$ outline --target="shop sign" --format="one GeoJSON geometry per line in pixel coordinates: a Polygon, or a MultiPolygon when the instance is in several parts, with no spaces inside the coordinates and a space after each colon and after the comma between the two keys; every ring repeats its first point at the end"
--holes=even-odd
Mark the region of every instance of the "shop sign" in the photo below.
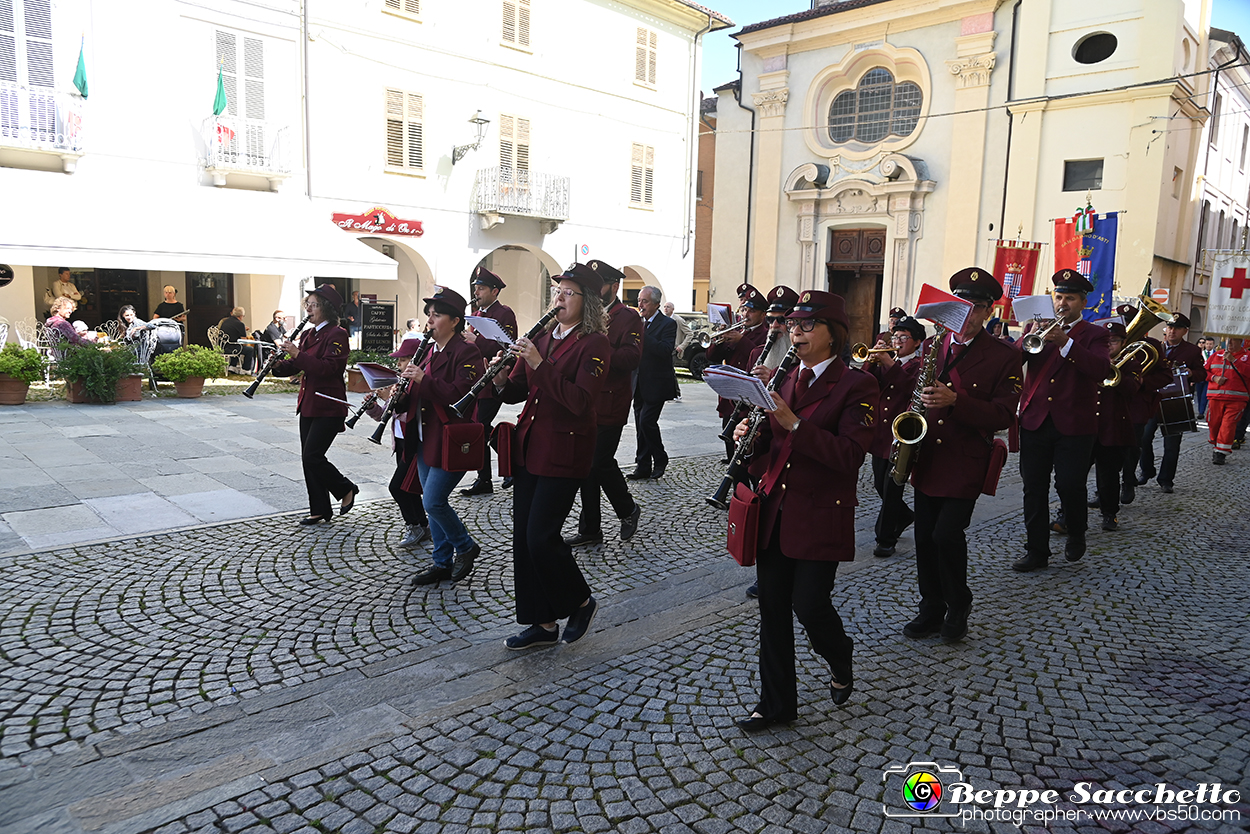
{"type": "Polygon", "coordinates": [[[375,207],[367,212],[360,214],[332,213],[332,221],[341,228],[348,231],[357,232],[412,236],[423,236],[422,222],[417,220],[404,220],[397,218],[394,214],[382,207],[375,207]]]}

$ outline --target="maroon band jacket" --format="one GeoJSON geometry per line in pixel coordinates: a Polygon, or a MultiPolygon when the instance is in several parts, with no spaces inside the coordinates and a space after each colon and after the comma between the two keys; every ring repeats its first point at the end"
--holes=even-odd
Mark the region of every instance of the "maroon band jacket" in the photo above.
{"type": "Polygon", "coordinates": [[[644,334],[644,327],[638,312],[614,298],[608,311],[609,323],[607,336],[611,349],[609,370],[604,376],[602,386],[596,404],[597,425],[611,426],[625,425],[628,420],[632,398],[634,373],[640,364],[644,334]]]}
{"type": "Polygon", "coordinates": [[[419,419],[422,454],[425,464],[432,467],[441,467],[443,438],[445,427],[449,422],[459,422],[448,412],[448,406],[463,397],[484,371],[484,361],[477,347],[468,343],[460,333],[453,336],[442,350],[432,351],[424,363],[425,374],[414,396],[412,389],[397,403],[397,409],[403,409],[407,415],[404,432],[409,444],[415,442],[419,419]]]}
{"type": "MultiPolygon", "coordinates": [[[[514,311],[496,300],[490,307],[472,314],[497,321],[503,331],[514,340],[518,337],[517,320],[514,311]]],[[[501,343],[478,336],[473,345],[480,353],[485,363],[489,363],[504,347],[501,343]]],[[[479,401],[493,399],[495,395],[493,386],[488,385],[478,397],[479,401]]]]}
{"type": "Polygon", "coordinates": [[[279,361],[273,366],[272,373],[278,376],[290,376],[302,371],[296,412],[306,417],[338,417],[345,420],[348,412],[347,404],[315,395],[320,392],[340,400],[346,400],[346,386],[344,377],[349,349],[347,331],[342,327],[326,324],[320,330],[310,329],[301,335],[298,354],[295,358],[279,361]]]}
{"type": "MultiPolygon", "coordinates": [[[[1111,373],[1108,351],[1109,335],[1105,329],[1079,319],[1068,332],[1071,346],[1066,357],[1058,356],[1059,348],[1053,343],[1046,343],[1042,351],[1036,354],[1021,351],[1028,372],[1021,398],[1020,424],[1023,429],[1037,431],[1049,415],[1060,433],[1067,436],[1093,435],[1097,433],[1096,398],[1099,383],[1111,373]]],[[[1023,338],[1015,344],[1022,346],[1023,338]]]]}

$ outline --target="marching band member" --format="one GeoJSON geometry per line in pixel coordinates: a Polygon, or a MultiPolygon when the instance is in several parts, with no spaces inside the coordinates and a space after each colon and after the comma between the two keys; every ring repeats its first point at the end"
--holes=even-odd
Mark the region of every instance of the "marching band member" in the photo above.
{"type": "Polygon", "coordinates": [[[767,385],[773,373],[790,348],[790,342],[786,320],[798,299],[798,293],[792,289],[783,285],[777,285],[769,291],[766,298],[768,305],[765,315],[767,325],[764,342],[751,350],[748,362],[751,372],[767,385]],[[769,338],[776,335],[767,356],[763,355],[763,349],[769,338]]]}
{"type": "Polygon", "coordinates": [[[413,586],[433,585],[447,578],[457,583],[471,573],[480,549],[448,501],[450,494],[466,473],[442,469],[445,427],[451,422],[446,408],[465,395],[484,370],[484,362],[478,349],[463,338],[466,300],[457,293],[445,287],[437,287],[433,296],[424,299],[430,337],[435,343],[420,367],[409,363],[400,376],[411,381],[407,393],[397,405],[407,412],[408,435],[417,434],[416,460],[422,491],[422,503],[429,519],[433,565],[414,577],[413,586]]]}
{"type": "MultiPolygon", "coordinates": [[[[744,371],[750,370],[749,359],[753,349],[763,344],[767,331],[763,326],[767,302],[763,294],[747,283],[738,287],[741,313],[746,323],[746,328],[713,334],[713,342],[707,351],[707,359],[713,364],[726,364],[744,371]]],[[[719,397],[717,412],[722,420],[722,428],[726,427],[735,407],[735,401],[719,397]]],[[[733,443],[726,440],[727,458],[733,455],[733,443]]]]}
{"type": "Polygon", "coordinates": [[[1210,385],[1207,392],[1209,440],[1214,449],[1212,463],[1216,465],[1225,465],[1227,455],[1231,453],[1238,424],[1250,396],[1250,351],[1244,350],[1244,340],[1240,338],[1229,338],[1226,348],[1217,350],[1207,359],[1206,368],[1210,385]]]}
{"type": "Polygon", "coordinates": [[[340,501],[340,516],[352,510],[359,489],[326,459],[326,453],[338,433],[345,431],[345,420],[348,410],[344,377],[349,349],[347,331],[339,325],[339,310],[343,299],[332,284],[324,283],[313,290],[308,290],[304,306],[309,321],[298,346],[286,339],[278,346],[288,357],[274,364],[271,371],[276,376],[291,376],[302,371],[296,411],[300,416],[301,457],[309,502],[309,515],[301,520],[300,524],[309,525],[329,522],[332,517],[330,494],[340,501]],[[326,397],[316,396],[317,392],[326,393],[326,397]]]}
{"type": "MultiPolygon", "coordinates": [[[[400,511],[405,527],[405,535],[397,545],[401,547],[412,547],[429,537],[429,520],[419,491],[407,492],[403,486],[420,450],[416,428],[408,426],[408,410],[396,408],[393,419],[390,423],[391,447],[396,459],[396,467],[388,486],[388,490],[400,511]]],[[[388,355],[396,360],[399,373],[403,373],[419,350],[423,340],[419,334],[418,338],[402,340],[398,349],[388,355]]],[[[381,420],[393,392],[393,386],[377,391],[378,397],[365,412],[375,420],[381,420]]]]}
{"type": "MultiPolygon", "coordinates": [[[[1162,359],[1166,349],[1158,339],[1144,335],[1143,340],[1152,345],[1161,359],[1141,378],[1136,395],[1127,401],[1129,418],[1132,425],[1133,443],[1126,453],[1121,476],[1120,505],[1131,504],[1135,498],[1135,490],[1138,482],[1136,471],[1141,452],[1141,444],[1145,426],[1159,406],[1161,399],[1160,390],[1172,382],[1170,366],[1162,359]]],[[[1130,304],[1121,304],[1115,311],[1127,322],[1132,322],[1138,309],[1130,304]]]]}
{"type": "MultiPolygon", "coordinates": [[[[853,688],[852,643],[830,598],[839,562],[854,560],[854,519],[857,475],[872,437],[878,387],[870,375],[848,368],[840,358],[846,346],[849,323],[843,298],[829,292],[804,291],[788,322],[800,364],[771,396],[777,405],[756,441],[757,452],[766,456],[767,466],[761,485],[764,495],[760,515],[757,572],[760,594],[760,699],[751,716],[735,722],[743,731],[754,732],[795,720],[798,709],[793,623],[795,614],[806,630],[814,651],[830,664],[830,696],[837,706],[849,700],[853,688]]],[[[747,433],[746,419],[735,428],[735,440],[747,433]]]]}
{"type": "MultiPolygon", "coordinates": [[[[1101,530],[1108,532],[1118,530],[1118,514],[1122,492],[1120,478],[1126,457],[1136,446],[1129,405],[1138,399],[1144,362],[1141,356],[1133,355],[1120,370],[1120,381],[1116,386],[1098,388],[1096,410],[1098,431],[1090,463],[1094,469],[1097,494],[1089,506],[1099,508],[1102,516],[1101,530]]],[[[1109,356],[1114,359],[1124,347],[1128,335],[1125,325],[1119,322],[1109,322],[1105,325],[1109,335],[1109,356]]]]}
{"type": "Polygon", "coordinates": [[[1042,351],[1024,354],[1028,377],[1020,402],[1021,433],[1019,462],[1024,492],[1024,509],[1027,538],[1026,555],[1011,566],[1022,573],[1048,567],[1050,554],[1049,492],[1052,469],[1068,531],[1065,559],[1075,562],[1085,555],[1088,516],[1086,476],[1097,429],[1095,407],[1098,384],[1109,375],[1108,332],[1081,319],[1087,296],[1093,289],[1088,279],[1076,270],[1063,269],[1053,275],[1053,306],[1058,324],[1046,330],[1042,351]]]}
{"type": "MultiPolygon", "coordinates": [[[[1206,372],[1201,349],[1186,340],[1190,325],[1189,318],[1179,313],[1173,322],[1164,325],[1164,354],[1160,364],[1172,367],[1183,365],[1189,368],[1189,381],[1192,385],[1206,380],[1206,372]]],[[[1163,493],[1173,493],[1175,473],[1177,468],[1182,437],[1178,433],[1163,436],[1163,455],[1157,472],[1159,485],[1163,493]]],[[[1156,476],[1154,446],[1154,437],[1160,423],[1157,405],[1144,428],[1140,443],[1140,459],[1141,475],[1137,480],[1137,485],[1143,485],[1156,476]]]]}
{"type": "Polygon", "coordinates": [[[997,471],[1005,457],[994,459],[994,432],[1013,426],[1021,389],[1021,356],[1013,346],[991,336],[984,328],[994,303],[1002,297],[1003,289],[991,272],[973,267],[956,272],[948,282],[952,293],[974,304],[960,332],[930,339],[927,350],[937,350],[935,380],[920,393],[928,429],[917,451],[913,474],[917,575],[921,599],[918,616],[903,628],[904,636],[918,639],[938,632],[943,643],[957,643],[965,637],[973,596],[967,582],[968,552],[966,534],[978,498],[989,482],[997,482],[997,471]]]}
{"type": "MultiPolygon", "coordinates": [[[[872,354],[864,369],[876,378],[880,389],[880,405],[872,444],[870,449],[875,489],[882,502],[875,526],[876,546],[872,554],[880,558],[894,555],[898,538],[913,523],[914,513],[904,500],[904,486],[896,483],[890,476],[891,468],[890,454],[893,442],[892,423],[894,416],[909,407],[920,366],[920,348],[926,337],[925,326],[911,316],[891,317],[894,322],[891,343],[898,353],[897,358],[888,353],[872,354]]],[[[877,348],[890,347],[879,342],[877,348]]]]}
{"type": "MultiPolygon", "coordinates": [[[[500,277],[481,265],[474,269],[472,285],[474,315],[493,319],[510,338],[515,339],[518,333],[516,315],[512,309],[498,301],[499,294],[507,286],[500,277]]],[[[474,419],[483,425],[486,438],[491,437],[492,423],[499,411],[500,403],[488,386],[476,399],[474,419]]],[[[490,444],[486,444],[483,466],[472,485],[459,491],[461,495],[470,496],[493,493],[490,444]]],[[[485,362],[489,362],[503,347],[500,343],[480,336],[470,327],[463,334],[465,341],[478,349],[485,362]]],[[[506,489],[511,485],[510,479],[505,478],[502,486],[506,489]]]]}
{"type": "Polygon", "coordinates": [[[575,264],[553,279],[558,282],[554,305],[558,315],[551,329],[532,340],[521,338],[513,350],[519,359],[505,383],[494,382],[503,402],[525,402],[512,446],[513,496],[513,563],[517,622],[527,627],[504,642],[508,649],[518,650],[556,644],[558,636],[557,620],[568,618],[562,641],[572,644],[587,633],[598,607],[569,547],[560,532],[582,482],[590,472],[596,434],[595,403],[609,368],[610,349],[600,295],[602,280],[597,271],[584,264],[575,264]]]}

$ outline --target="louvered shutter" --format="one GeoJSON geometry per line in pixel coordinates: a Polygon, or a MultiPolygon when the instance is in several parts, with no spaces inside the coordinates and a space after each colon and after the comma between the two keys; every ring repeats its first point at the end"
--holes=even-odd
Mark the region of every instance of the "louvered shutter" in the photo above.
{"type": "Polygon", "coordinates": [[[530,120],[517,117],[516,122],[515,145],[515,167],[519,170],[528,171],[530,158],[530,120]]]}
{"type": "Polygon", "coordinates": [[[396,11],[401,11],[407,14],[417,16],[420,12],[420,0],[385,0],[385,6],[396,11]]]}
{"type": "Polygon", "coordinates": [[[405,158],[404,145],[404,93],[398,90],[386,89],[386,165],[396,167],[403,167],[405,158]]]}
{"type": "Polygon", "coordinates": [[[654,148],[648,145],[645,150],[644,200],[644,204],[649,206],[653,204],[654,162],[654,148]]]}
{"type": "Polygon", "coordinates": [[[632,146],[631,161],[631,179],[630,202],[634,204],[642,204],[643,200],[645,147],[635,142],[632,146]]]}
{"type": "Polygon", "coordinates": [[[406,151],[407,167],[423,170],[423,97],[409,92],[406,97],[407,101],[406,124],[407,128],[406,133],[407,146],[406,151]]]}
{"type": "Polygon", "coordinates": [[[227,99],[227,108],[224,115],[234,116],[238,115],[237,53],[236,36],[232,33],[219,30],[216,33],[216,51],[217,63],[222,75],[223,85],[227,99]]]}
{"type": "Polygon", "coordinates": [[[650,31],[649,38],[647,76],[647,83],[654,85],[656,81],[657,47],[657,33],[650,31]]]}
{"type": "Polygon", "coordinates": [[[502,40],[507,43],[526,47],[530,46],[530,17],[531,9],[530,0],[502,0],[502,40]]]}
{"type": "Polygon", "coordinates": [[[514,125],[515,121],[514,117],[501,114],[500,119],[499,137],[500,153],[500,167],[510,169],[515,167],[514,125]]]}
{"type": "Polygon", "coordinates": [[[518,11],[517,38],[517,45],[528,47],[530,44],[530,0],[519,0],[518,11]]]}
{"type": "MultiPolygon", "coordinates": [[[[14,15],[14,0],[0,0],[0,81],[17,83],[16,26],[14,15]]],[[[4,100],[0,100],[0,106],[4,106],[4,100]]]]}
{"type": "Polygon", "coordinates": [[[27,74],[26,84],[31,87],[54,88],[54,80],[51,17],[51,0],[23,0],[27,74]]]}
{"type": "Polygon", "coordinates": [[[503,0],[502,5],[502,40],[506,42],[515,44],[517,41],[517,9],[516,2],[510,2],[510,0],[503,0]]]}
{"type": "Polygon", "coordinates": [[[249,123],[245,125],[246,145],[246,152],[252,164],[265,164],[267,155],[264,120],[265,115],[263,42],[259,39],[243,37],[243,112],[249,123]]]}
{"type": "Polygon", "coordinates": [[[642,27],[636,29],[636,55],[635,78],[637,82],[654,85],[656,77],[656,63],[657,33],[642,27]]]}

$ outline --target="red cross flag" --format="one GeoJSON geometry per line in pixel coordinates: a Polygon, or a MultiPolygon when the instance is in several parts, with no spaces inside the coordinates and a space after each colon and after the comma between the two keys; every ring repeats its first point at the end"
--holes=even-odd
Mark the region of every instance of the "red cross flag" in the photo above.
{"type": "Polygon", "coordinates": [[[1250,336],[1250,253],[1218,253],[1213,269],[1212,282],[1208,304],[1206,332],[1230,336],[1250,336]]]}

